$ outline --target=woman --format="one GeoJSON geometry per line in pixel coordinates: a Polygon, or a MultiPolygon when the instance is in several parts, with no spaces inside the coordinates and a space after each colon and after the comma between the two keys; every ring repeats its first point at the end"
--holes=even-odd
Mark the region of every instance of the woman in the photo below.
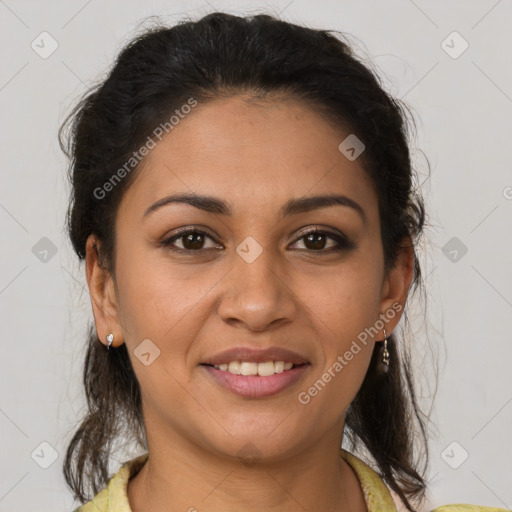
{"type": "Polygon", "coordinates": [[[64,470],[68,484],[84,505],[78,511],[287,511],[310,510],[362,512],[396,510],[391,492],[411,511],[420,506],[426,491],[427,446],[425,421],[417,405],[405,345],[395,332],[410,294],[422,283],[415,249],[426,218],[421,197],[414,191],[404,107],[382,90],[375,75],[354,57],[348,45],[330,33],[297,26],[263,15],[246,19],[216,12],[195,22],[147,31],[129,44],[120,54],[109,77],[86,96],[71,115],[68,153],[73,191],[68,220],[72,246],[85,265],[95,324],[90,333],[84,376],[89,411],[69,445],[64,470]],[[122,434],[147,452],[125,463],[112,480],[107,476],[112,445],[122,434]],[[368,462],[341,448],[343,441],[366,448],[368,462]]]}

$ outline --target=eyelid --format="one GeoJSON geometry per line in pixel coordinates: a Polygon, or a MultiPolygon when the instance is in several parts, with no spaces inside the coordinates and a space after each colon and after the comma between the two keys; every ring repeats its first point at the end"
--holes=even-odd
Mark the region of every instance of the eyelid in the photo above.
{"type": "Polygon", "coordinates": [[[313,227],[309,227],[299,231],[297,235],[295,241],[309,234],[314,233],[319,233],[328,235],[339,236],[346,238],[346,237],[343,233],[338,231],[334,231],[330,228],[325,227],[321,226],[315,226],[313,227]]]}

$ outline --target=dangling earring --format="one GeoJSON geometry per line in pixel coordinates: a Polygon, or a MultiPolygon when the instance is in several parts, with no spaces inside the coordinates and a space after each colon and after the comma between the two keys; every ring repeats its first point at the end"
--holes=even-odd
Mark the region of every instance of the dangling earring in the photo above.
{"type": "Polygon", "coordinates": [[[113,333],[109,333],[106,338],[108,342],[107,351],[109,351],[114,339],[114,337],[113,333]]]}
{"type": "Polygon", "coordinates": [[[390,360],[389,358],[390,356],[389,352],[387,348],[387,336],[385,328],[383,328],[384,334],[384,344],[382,356],[382,362],[384,366],[384,372],[387,372],[389,369],[390,360]]]}

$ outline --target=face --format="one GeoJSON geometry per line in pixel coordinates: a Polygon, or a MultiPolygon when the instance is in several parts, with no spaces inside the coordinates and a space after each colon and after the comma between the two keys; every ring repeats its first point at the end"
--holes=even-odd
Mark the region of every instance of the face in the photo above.
{"type": "MultiPolygon", "coordinates": [[[[275,460],[304,450],[334,431],[341,436],[345,412],[363,382],[375,341],[383,339],[382,329],[362,343],[361,333],[375,325],[380,316],[398,302],[403,305],[410,280],[410,262],[385,276],[377,199],[374,188],[358,160],[349,161],[337,148],[348,134],[326,122],[307,105],[291,101],[248,103],[243,95],[199,105],[149,153],[140,172],[123,196],[116,219],[115,275],[107,279],[106,292],[98,294],[94,312],[98,333],[104,341],[107,332],[116,331],[116,345],[126,343],[141,388],[147,435],[178,438],[217,454],[237,456],[250,444],[259,456],[275,460]],[[271,376],[233,376],[226,371],[203,365],[225,350],[236,348],[266,349],[271,346],[291,351],[307,363],[271,376]],[[164,199],[177,194],[207,196],[222,204],[208,203],[210,208],[164,199]],[[292,201],[336,194],[342,200],[307,209],[307,203],[283,210],[292,201]],[[255,379],[267,379],[267,384],[259,386],[255,379]]],[[[88,257],[88,273],[92,294],[97,266],[88,257]]],[[[399,319],[398,313],[384,325],[389,336],[399,319]]],[[[295,357],[275,355],[266,359],[285,360],[295,357]]]]}

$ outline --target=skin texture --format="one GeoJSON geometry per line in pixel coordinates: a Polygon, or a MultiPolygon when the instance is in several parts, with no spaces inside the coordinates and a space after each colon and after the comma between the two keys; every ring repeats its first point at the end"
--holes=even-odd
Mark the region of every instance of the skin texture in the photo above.
{"type": "MultiPolygon", "coordinates": [[[[349,348],[358,335],[398,302],[403,308],[413,273],[413,252],[403,249],[394,268],[385,276],[377,197],[371,182],[357,159],[350,162],[337,148],[347,134],[320,117],[310,106],[293,100],[247,102],[243,94],[198,106],[148,154],[140,172],[122,198],[116,221],[116,249],[114,277],[100,268],[94,244],[101,246],[93,235],[88,239],[86,265],[96,327],[101,341],[114,332],[113,349],[126,342],[141,389],[150,458],[141,471],[129,482],[128,495],[133,512],[190,510],[231,511],[366,510],[360,485],[350,467],[339,457],[345,412],[360,387],[368,367],[375,340],[383,340],[382,330],[305,406],[296,399],[299,392],[307,390],[349,348]],[[199,364],[208,357],[235,345],[263,348],[275,345],[301,353],[311,363],[302,379],[284,392],[264,399],[243,398],[216,385],[199,364]],[[346,195],[363,207],[366,221],[353,208],[337,205],[279,219],[278,211],[289,199],[334,193],[346,195]],[[214,196],[230,204],[232,217],[204,212],[190,205],[173,203],[144,216],[145,209],[170,193],[193,193],[214,196]],[[182,227],[196,227],[209,233],[207,237],[186,246],[200,248],[183,255],[159,244],[182,227]],[[304,234],[314,228],[344,234],[356,247],[335,252],[336,240],[308,242],[304,234]],[[161,354],[147,367],[132,353],[144,339],[151,339],[161,354]],[[242,259],[235,249],[250,235],[264,250],[251,264],[242,259]],[[260,462],[250,465],[237,455],[250,442],[260,462]]],[[[384,326],[390,335],[401,316],[399,312],[384,326]]],[[[174,247],[184,248],[184,237],[174,240],[174,247]]]]}

